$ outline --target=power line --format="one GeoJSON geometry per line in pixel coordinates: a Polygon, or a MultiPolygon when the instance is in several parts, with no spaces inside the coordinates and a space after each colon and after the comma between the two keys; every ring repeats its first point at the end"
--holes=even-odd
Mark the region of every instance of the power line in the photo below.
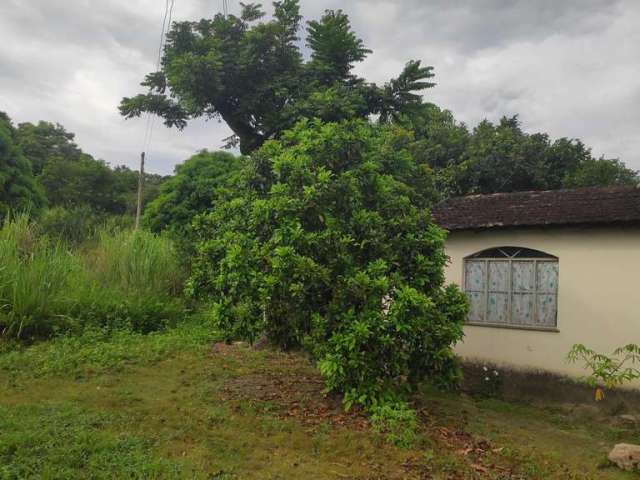
{"type": "MultiPolygon", "coordinates": [[[[143,204],[144,174],[145,152],[150,148],[156,117],[147,112],[145,132],[142,151],[140,157],[140,166],[138,178],[138,186],[136,212],[135,225],[136,231],[139,227],[143,204]]],[[[175,7],[175,0],[165,0],[165,8],[163,17],[158,49],[158,53],[156,61],[156,73],[160,70],[163,48],[166,43],[166,39],[167,27],[171,27],[174,5],[175,7]]],[[[149,95],[152,91],[152,87],[149,87],[149,95]]]]}
{"type": "MultiPolygon", "coordinates": [[[[159,45],[156,66],[158,69],[161,61],[162,49],[164,43],[165,37],[165,33],[167,24],[167,20],[169,15],[170,9],[170,0],[165,0],[165,9],[163,19],[161,32],[159,41],[159,45]]],[[[171,21],[169,18],[169,26],[171,21]]],[[[174,6],[172,4],[171,8],[174,6]]]]}
{"type": "MultiPolygon", "coordinates": [[[[170,29],[172,23],[173,17],[173,12],[175,4],[175,0],[171,0],[171,3],[169,13],[169,18],[168,25],[170,29]]],[[[165,40],[166,42],[166,39],[165,40]]]]}
{"type": "MultiPolygon", "coordinates": [[[[168,9],[168,21],[165,23],[163,20],[163,30],[159,49],[159,53],[156,67],[156,71],[160,71],[161,57],[161,53],[163,48],[166,43],[166,38],[168,31],[171,27],[173,18],[173,13],[175,5],[175,0],[170,0],[170,5],[168,9]],[[166,32],[165,29],[165,24],[166,26],[166,32]]],[[[147,142],[145,146],[144,151],[148,151],[150,149],[153,136],[154,129],[157,118],[156,116],[152,116],[147,142]]],[[[166,18],[167,11],[165,8],[165,20],[166,18]]],[[[169,3],[169,0],[166,1],[169,3]]]]}
{"type": "MultiPolygon", "coordinates": [[[[162,56],[162,52],[164,44],[167,21],[171,9],[170,4],[172,5],[174,0],[165,0],[165,6],[158,48],[158,52],[155,66],[157,72],[159,70],[162,56]]],[[[147,113],[145,132],[143,140],[142,151],[146,151],[150,145],[150,140],[155,122],[155,117],[148,112],[147,113]]],[[[149,95],[153,89],[149,86],[149,95]]]]}

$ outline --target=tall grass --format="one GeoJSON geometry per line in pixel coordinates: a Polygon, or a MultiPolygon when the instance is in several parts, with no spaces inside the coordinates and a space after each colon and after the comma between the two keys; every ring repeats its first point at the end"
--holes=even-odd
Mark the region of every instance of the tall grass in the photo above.
{"type": "Polygon", "coordinates": [[[0,332],[4,335],[20,337],[25,329],[29,330],[43,319],[53,319],[64,311],[62,304],[64,296],[75,286],[71,284],[82,271],[82,266],[78,258],[71,255],[58,244],[38,235],[35,226],[23,215],[11,220],[7,220],[0,231],[0,332]]]}
{"type": "Polygon", "coordinates": [[[113,324],[119,328],[128,326],[141,331],[152,331],[176,319],[184,309],[180,301],[176,299],[180,292],[184,276],[170,241],[147,232],[120,231],[99,233],[98,240],[87,247],[72,249],[66,244],[41,234],[27,216],[20,216],[6,221],[0,230],[0,333],[3,337],[18,338],[47,336],[60,331],[80,329],[87,323],[102,325],[113,324]]]}
{"type": "Polygon", "coordinates": [[[146,294],[161,293],[175,295],[181,291],[184,278],[178,262],[177,254],[171,241],[167,238],[158,236],[146,231],[120,231],[115,233],[105,232],[100,232],[98,245],[86,256],[87,263],[94,278],[104,287],[117,287],[125,291],[146,294]]]}

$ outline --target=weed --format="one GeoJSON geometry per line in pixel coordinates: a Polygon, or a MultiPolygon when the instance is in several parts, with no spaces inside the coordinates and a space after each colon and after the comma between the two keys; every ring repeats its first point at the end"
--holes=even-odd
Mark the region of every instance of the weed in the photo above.
{"type": "Polygon", "coordinates": [[[400,401],[395,402],[386,402],[370,407],[371,421],[375,431],[384,434],[386,439],[393,444],[398,446],[407,448],[412,446],[416,439],[418,422],[416,412],[407,403],[400,401]]]}

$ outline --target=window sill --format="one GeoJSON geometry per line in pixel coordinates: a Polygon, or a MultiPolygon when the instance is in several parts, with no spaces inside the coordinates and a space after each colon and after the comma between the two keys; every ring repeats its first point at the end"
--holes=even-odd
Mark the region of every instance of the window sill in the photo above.
{"type": "Polygon", "coordinates": [[[520,325],[498,324],[485,323],[473,322],[465,322],[464,325],[493,328],[508,329],[518,330],[535,331],[559,333],[559,329],[556,327],[550,327],[532,326],[520,325]]]}

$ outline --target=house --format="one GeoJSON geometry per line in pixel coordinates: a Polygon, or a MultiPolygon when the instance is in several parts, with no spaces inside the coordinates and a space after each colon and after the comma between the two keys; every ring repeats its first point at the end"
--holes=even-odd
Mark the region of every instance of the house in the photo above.
{"type": "Polygon", "coordinates": [[[615,348],[631,343],[640,343],[640,187],[608,187],[567,190],[476,195],[451,199],[438,205],[433,212],[434,220],[449,232],[445,248],[451,260],[446,272],[447,282],[458,284],[467,294],[470,304],[464,339],[457,347],[457,352],[465,359],[524,369],[544,370],[570,376],[585,375],[581,365],[567,363],[566,355],[575,343],[582,343],[602,353],[611,353],[615,348]]]}

